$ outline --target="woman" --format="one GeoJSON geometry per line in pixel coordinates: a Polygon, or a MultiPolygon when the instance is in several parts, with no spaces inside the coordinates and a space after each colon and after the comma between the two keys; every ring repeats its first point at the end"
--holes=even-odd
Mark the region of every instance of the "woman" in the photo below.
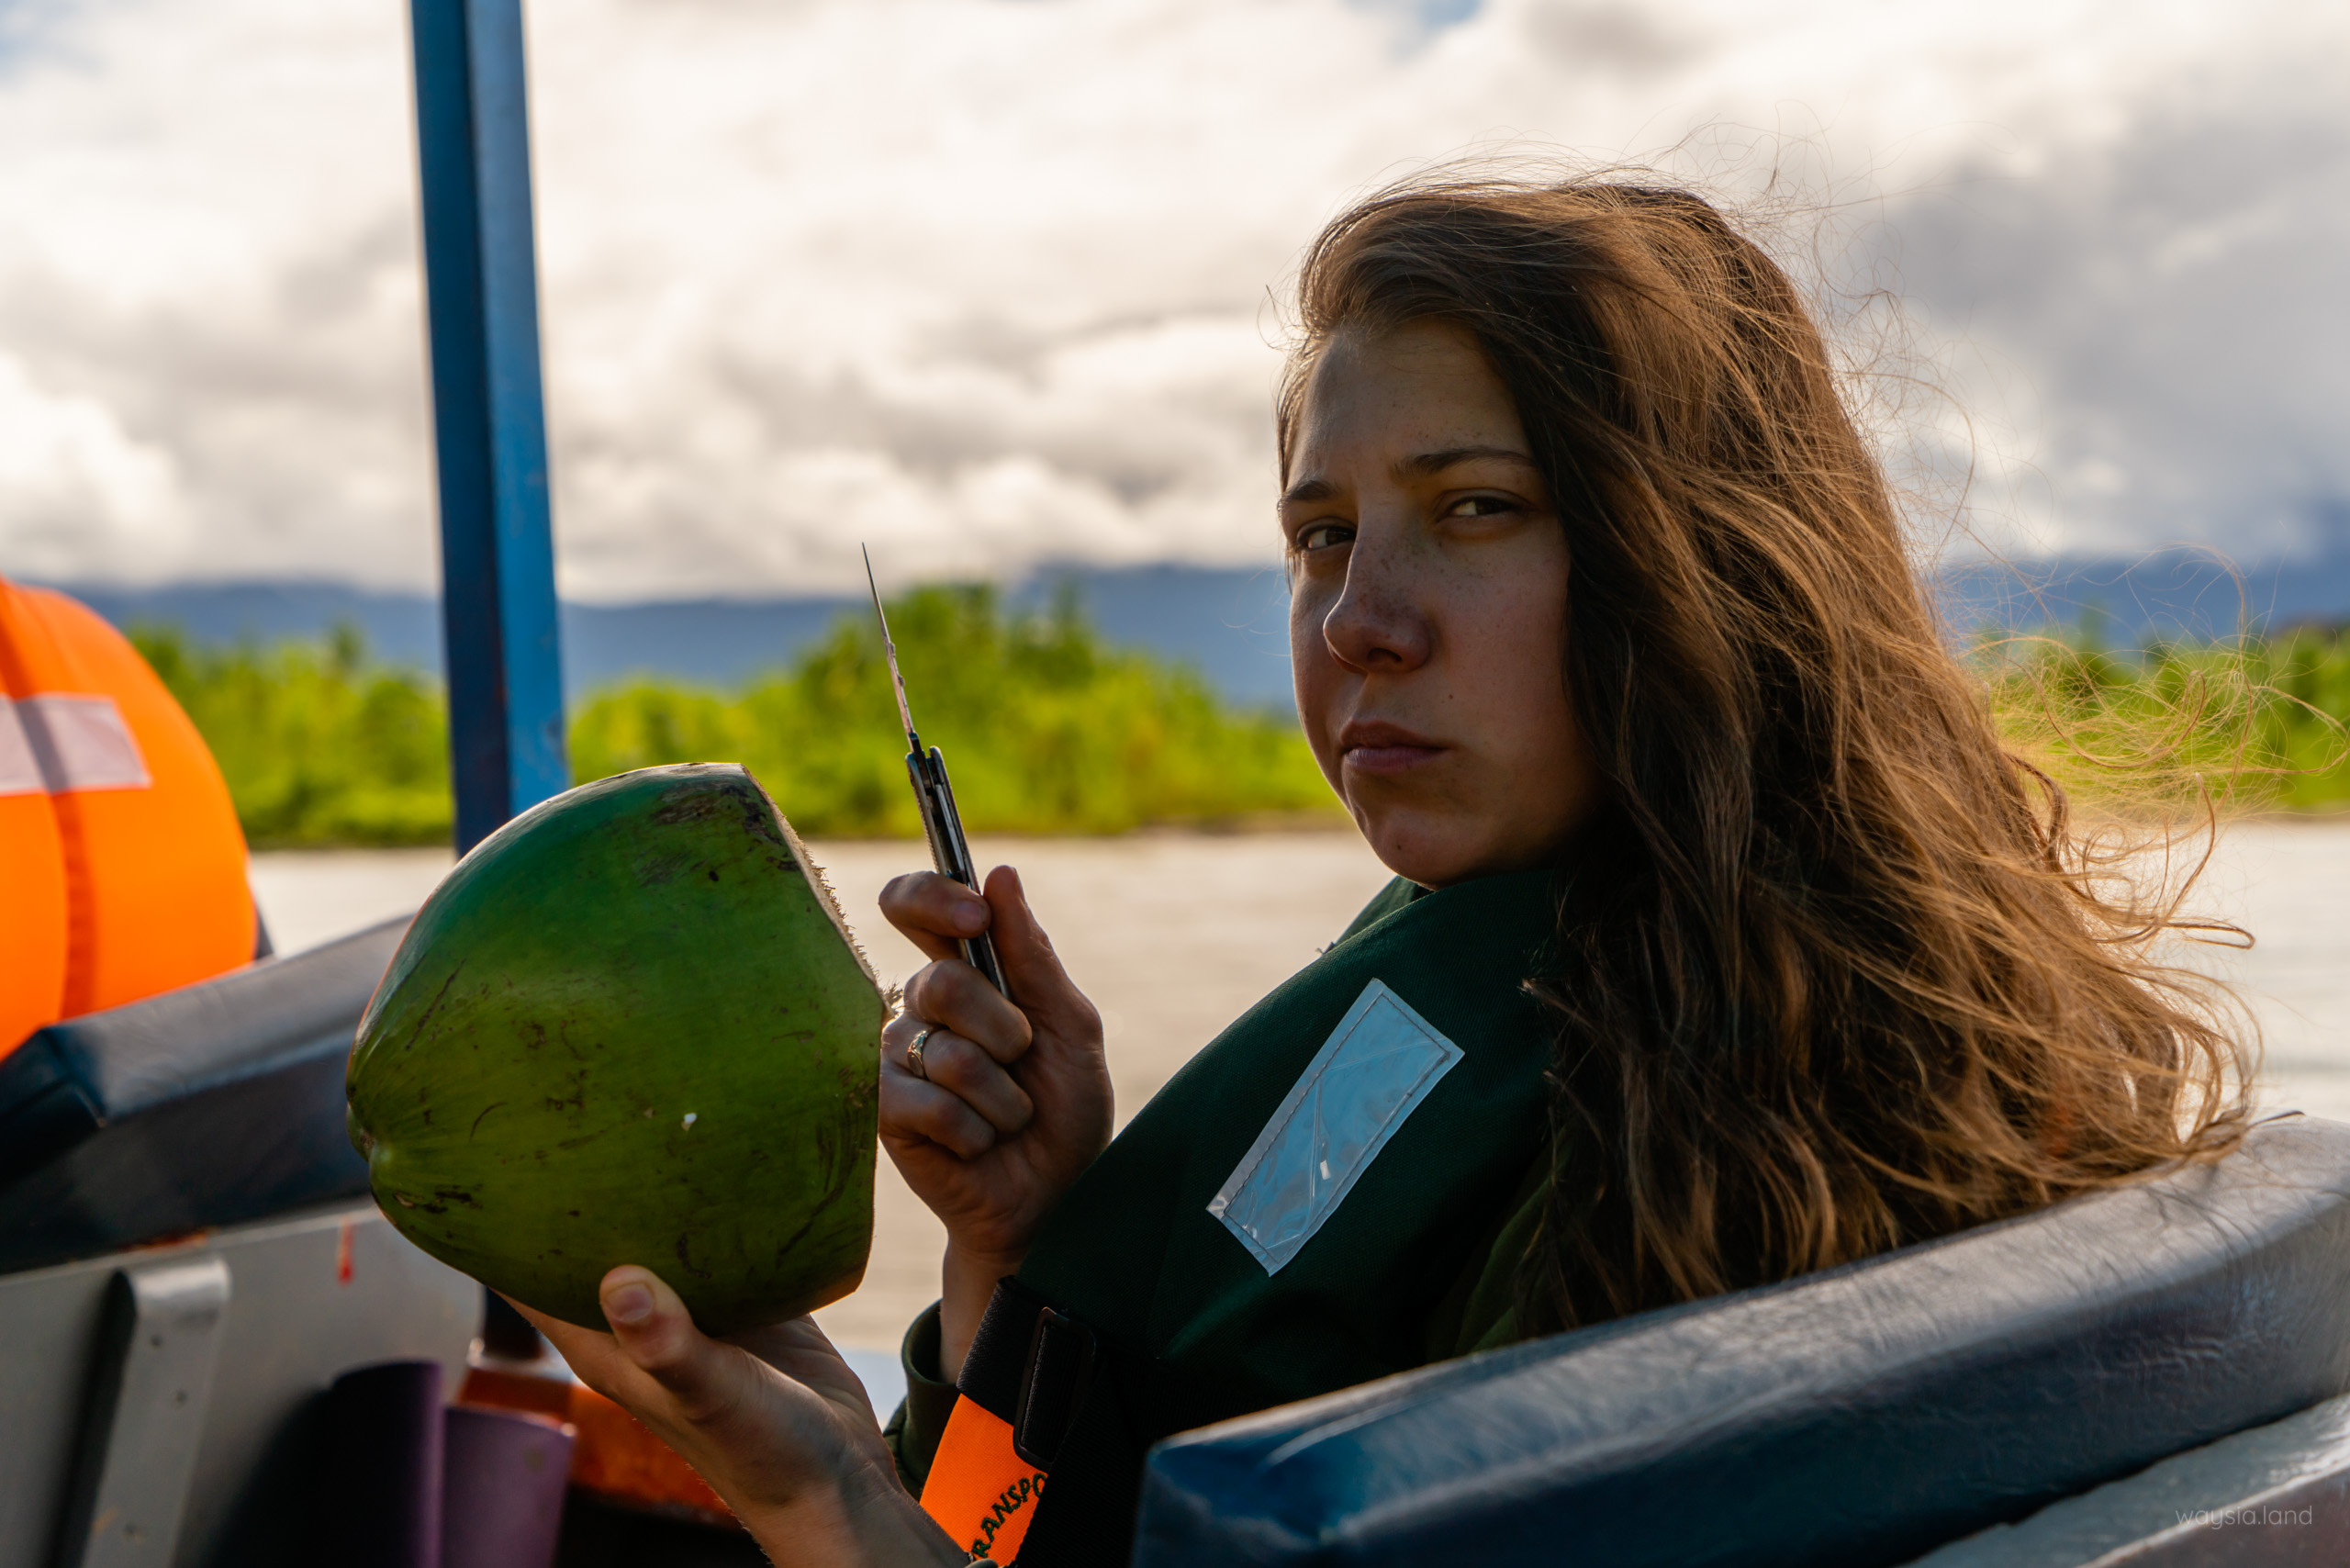
{"type": "Polygon", "coordinates": [[[940,1305],[907,1338],[911,1396],[884,1442],[840,1363],[804,1322],[737,1348],[703,1339],[650,1271],[616,1269],[604,1284],[613,1337],[543,1324],[572,1363],[699,1465],[779,1562],[1113,1561],[1123,1553],[1143,1450],[1167,1433],[1519,1338],[1807,1272],[2231,1148],[2243,1129],[2238,1050],[2143,947],[2170,920],[2097,868],[2053,784],[2001,745],[1978,689],[1948,655],[1908,566],[1887,485],[1839,398],[1826,346],[1785,274],[1703,201],[1684,192],[1583,180],[1561,185],[1421,182],[1374,196],[1324,231],[1300,274],[1301,334],[1277,411],[1298,711],[1324,771],[1396,880],[1336,945],[1199,1054],[1113,1142],[1099,1016],[1061,969],[1007,868],[979,895],[929,875],[892,882],[883,911],[932,957],[881,1041],[883,1139],[948,1232],[940,1305]],[[1012,999],[948,955],[956,937],[994,932],[1012,999]]]}

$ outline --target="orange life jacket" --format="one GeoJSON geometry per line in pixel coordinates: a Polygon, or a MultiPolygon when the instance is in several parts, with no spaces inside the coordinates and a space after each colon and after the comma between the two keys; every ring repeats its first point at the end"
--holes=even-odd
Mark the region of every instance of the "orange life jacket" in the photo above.
{"type": "Polygon", "coordinates": [[[226,784],[200,734],[130,644],[97,615],[68,596],[0,581],[0,1057],[48,1023],[146,997],[237,968],[253,958],[257,921],[247,879],[246,848],[226,784]]]}

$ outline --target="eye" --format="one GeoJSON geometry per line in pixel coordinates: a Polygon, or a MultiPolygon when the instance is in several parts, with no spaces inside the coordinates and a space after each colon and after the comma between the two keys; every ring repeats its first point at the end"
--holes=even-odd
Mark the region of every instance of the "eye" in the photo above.
{"type": "Polygon", "coordinates": [[[1500,495],[1483,494],[1464,497],[1452,503],[1444,515],[1448,517],[1485,518],[1504,515],[1524,510],[1523,504],[1512,498],[1500,495]]]}
{"type": "Polygon", "coordinates": [[[1309,525],[1300,531],[1295,540],[1294,548],[1301,553],[1308,553],[1348,543],[1353,539],[1355,532],[1351,526],[1334,522],[1321,522],[1309,525]]]}

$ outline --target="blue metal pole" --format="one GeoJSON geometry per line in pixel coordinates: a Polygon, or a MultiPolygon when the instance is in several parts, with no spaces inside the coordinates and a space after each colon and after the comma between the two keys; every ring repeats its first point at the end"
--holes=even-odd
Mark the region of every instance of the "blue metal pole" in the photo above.
{"type": "Polygon", "coordinates": [[[536,288],[520,0],[410,0],[443,580],[442,598],[458,850],[463,853],[518,812],[567,787],[536,288]]]}

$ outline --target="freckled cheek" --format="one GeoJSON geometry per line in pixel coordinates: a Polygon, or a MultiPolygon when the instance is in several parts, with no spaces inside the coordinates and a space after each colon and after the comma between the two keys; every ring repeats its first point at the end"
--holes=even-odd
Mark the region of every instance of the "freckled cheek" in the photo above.
{"type": "Polygon", "coordinates": [[[1572,715],[1563,689],[1561,613],[1556,607],[1522,603],[1495,605],[1492,616],[1474,624],[1473,663],[1483,676],[1461,684],[1458,694],[1475,710],[1474,722],[1491,747],[1489,754],[1511,770],[1550,771],[1572,745],[1572,715]]]}

